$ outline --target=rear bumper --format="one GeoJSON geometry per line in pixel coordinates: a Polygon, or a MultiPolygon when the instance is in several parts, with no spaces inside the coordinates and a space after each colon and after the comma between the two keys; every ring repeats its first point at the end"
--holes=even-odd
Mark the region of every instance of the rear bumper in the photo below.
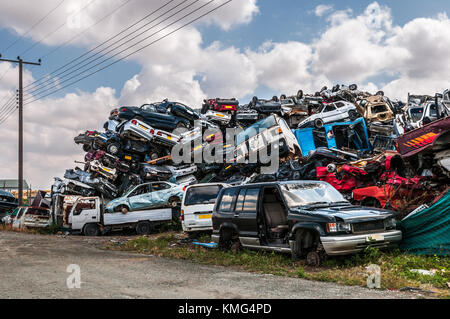
{"type": "Polygon", "coordinates": [[[374,234],[352,235],[330,236],[322,237],[320,238],[325,251],[329,255],[342,255],[354,253],[360,251],[370,245],[366,238],[371,235],[382,235],[385,239],[370,243],[371,247],[386,248],[395,244],[402,240],[402,234],[400,230],[393,230],[374,234]]]}

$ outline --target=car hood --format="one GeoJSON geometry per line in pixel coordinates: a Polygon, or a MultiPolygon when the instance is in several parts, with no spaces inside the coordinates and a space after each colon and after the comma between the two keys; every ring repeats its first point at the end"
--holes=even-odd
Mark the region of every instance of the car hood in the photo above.
{"type": "Polygon", "coordinates": [[[346,222],[359,222],[380,219],[384,219],[395,215],[395,213],[391,211],[387,210],[367,207],[356,206],[352,206],[340,206],[323,208],[323,207],[311,209],[307,209],[309,213],[336,218],[336,220],[346,222]]]}

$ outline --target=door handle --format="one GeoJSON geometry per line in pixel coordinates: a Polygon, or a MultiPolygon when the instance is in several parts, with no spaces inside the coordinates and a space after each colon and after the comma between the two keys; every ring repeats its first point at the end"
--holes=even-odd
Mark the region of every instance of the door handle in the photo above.
{"type": "Polygon", "coordinates": [[[235,214],[234,217],[239,217],[239,214],[235,214]]]}

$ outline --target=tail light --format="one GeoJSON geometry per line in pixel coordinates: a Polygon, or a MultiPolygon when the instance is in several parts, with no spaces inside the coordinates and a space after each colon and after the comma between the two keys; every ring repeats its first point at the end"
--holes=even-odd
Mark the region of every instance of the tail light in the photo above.
{"type": "Polygon", "coordinates": [[[184,186],[182,190],[185,191],[186,190],[186,186],[184,186]]]}
{"type": "Polygon", "coordinates": [[[277,130],[280,135],[282,132],[282,130],[279,126],[278,130],[277,130]]]}
{"type": "Polygon", "coordinates": [[[184,221],[184,212],[185,211],[181,210],[180,215],[180,220],[183,221],[184,221]]]}
{"type": "Polygon", "coordinates": [[[134,125],[137,125],[137,120],[133,120],[130,122],[134,125]]]}
{"type": "Polygon", "coordinates": [[[127,108],[123,107],[125,108],[121,108],[120,111],[121,112],[126,112],[127,110],[127,108]]]}
{"type": "Polygon", "coordinates": [[[162,136],[162,135],[161,131],[158,131],[157,134],[158,136],[162,136]]]}
{"type": "Polygon", "coordinates": [[[154,129],[150,129],[150,134],[154,134],[154,129]]]}

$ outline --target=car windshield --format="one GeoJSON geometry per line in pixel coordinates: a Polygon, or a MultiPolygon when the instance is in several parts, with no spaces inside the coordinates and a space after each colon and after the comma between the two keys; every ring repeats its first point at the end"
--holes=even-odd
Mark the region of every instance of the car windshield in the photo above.
{"type": "Polygon", "coordinates": [[[283,195],[286,201],[288,206],[291,208],[302,206],[312,206],[318,204],[324,204],[326,205],[338,203],[348,203],[344,198],[335,188],[330,185],[323,183],[289,183],[285,184],[281,184],[280,187],[283,195]]]}
{"type": "Polygon", "coordinates": [[[222,187],[221,185],[209,185],[211,186],[194,187],[190,188],[187,192],[185,196],[186,196],[184,204],[186,206],[192,205],[209,204],[214,204],[216,200],[217,196],[219,192],[222,187]]]}
{"type": "Polygon", "coordinates": [[[418,107],[410,109],[410,113],[412,121],[414,122],[418,121],[422,118],[423,114],[423,107],[418,107]]]}
{"type": "Polygon", "coordinates": [[[373,106],[372,107],[371,109],[372,113],[377,113],[386,112],[387,110],[386,106],[384,104],[381,104],[373,106]]]}
{"type": "Polygon", "coordinates": [[[236,145],[238,145],[252,137],[267,129],[277,125],[276,118],[272,115],[252,125],[243,131],[236,135],[236,145]]]}
{"type": "Polygon", "coordinates": [[[155,104],[145,104],[141,106],[141,109],[146,111],[155,112],[156,110],[157,105],[155,104]]]}

